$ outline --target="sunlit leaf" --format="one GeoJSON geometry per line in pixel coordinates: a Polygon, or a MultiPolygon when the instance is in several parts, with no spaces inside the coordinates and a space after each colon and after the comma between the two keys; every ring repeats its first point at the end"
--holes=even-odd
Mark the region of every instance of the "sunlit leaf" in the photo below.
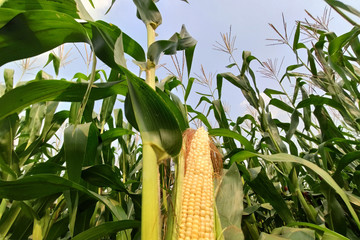
{"type": "Polygon", "coordinates": [[[129,94],[135,118],[141,134],[144,143],[148,143],[153,144],[159,148],[165,150],[168,154],[173,156],[178,154],[181,147],[182,137],[178,122],[171,111],[161,97],[149,86],[141,79],[129,73],[127,74],[128,80],[129,94]]]}
{"type": "MultiPolygon", "coordinates": [[[[50,101],[82,101],[85,92],[87,88],[87,84],[70,82],[57,80],[43,80],[41,81],[30,81],[25,85],[18,87],[7,93],[0,98],[0,118],[1,119],[13,113],[17,112],[30,105],[37,102],[50,101]]],[[[127,89],[126,82],[122,81],[123,82],[114,82],[94,84],[89,99],[95,100],[117,94],[126,95],[127,89]]]]}

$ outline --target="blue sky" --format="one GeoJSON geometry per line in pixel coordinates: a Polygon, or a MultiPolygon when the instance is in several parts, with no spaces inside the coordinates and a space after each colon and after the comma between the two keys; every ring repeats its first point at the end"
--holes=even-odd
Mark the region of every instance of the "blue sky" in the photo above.
{"type": "MultiPolygon", "coordinates": [[[[235,45],[236,49],[234,56],[241,65],[241,55],[244,50],[249,51],[261,61],[269,59],[278,59],[279,63],[283,59],[283,66],[295,64],[295,57],[291,54],[291,50],[285,46],[268,46],[271,42],[265,39],[278,37],[268,24],[271,23],[283,31],[282,13],[286,21],[289,34],[293,32],[296,20],[304,20],[307,16],[305,9],[315,16],[322,16],[324,10],[327,5],[323,0],[254,0],[250,1],[240,0],[189,0],[189,4],[179,0],[160,0],[157,5],[162,15],[163,23],[157,30],[158,35],[157,40],[170,38],[172,34],[179,31],[184,23],[188,31],[198,42],[195,52],[191,76],[201,75],[201,64],[207,74],[215,76],[215,74],[232,70],[237,75],[236,69],[228,69],[224,67],[231,63],[227,54],[214,50],[215,41],[221,41],[220,34],[228,32],[231,25],[232,36],[236,36],[235,45]]],[[[114,24],[141,44],[146,50],[146,30],[142,22],[135,17],[136,9],[132,1],[123,1],[117,0],[109,13],[104,15],[112,0],[92,0],[97,8],[93,9],[86,0],[82,1],[93,18],[97,20],[101,19],[114,24]]],[[[59,77],[63,77],[70,80],[76,72],[89,73],[87,67],[77,49],[73,44],[66,44],[65,51],[71,50],[67,61],[71,61],[61,69],[59,77]]],[[[241,92],[228,84],[224,84],[224,103],[230,107],[231,116],[240,116],[246,109],[241,92]]],[[[330,29],[339,34],[350,30],[351,26],[338,17],[337,13],[332,11],[331,16],[330,29]]],[[[31,80],[47,60],[47,54],[37,57],[30,70],[22,77],[22,81],[31,80]]],[[[261,74],[257,73],[258,83],[262,91],[265,87],[278,88],[273,80],[262,78],[261,74]]],[[[18,62],[8,64],[0,68],[1,75],[4,68],[15,68],[15,79],[19,79],[21,75],[21,68],[18,62]]],[[[161,59],[161,63],[174,70],[169,57],[164,55],[161,59]]],[[[343,1],[360,10],[360,1],[356,0],[343,1]]],[[[163,67],[156,72],[160,79],[165,78],[168,73],[163,67]]],[[[199,96],[194,93],[191,97],[192,106],[197,103],[199,96]]],[[[194,90],[204,92],[208,90],[197,84],[194,90]]],[[[77,44],[77,48],[85,55],[83,44],[77,44]]],[[[50,65],[44,69],[51,74],[55,75],[50,65]]],[[[260,64],[253,63],[253,71],[259,70],[260,64]]],[[[131,70],[137,73],[137,68],[131,65],[131,60],[129,59],[131,70]]],[[[104,64],[98,63],[98,69],[107,68],[104,64]]]]}

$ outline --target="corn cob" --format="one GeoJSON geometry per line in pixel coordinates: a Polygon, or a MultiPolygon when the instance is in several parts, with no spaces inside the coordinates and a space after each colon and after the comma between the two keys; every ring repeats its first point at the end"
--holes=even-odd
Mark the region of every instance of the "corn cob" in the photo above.
{"type": "Polygon", "coordinates": [[[208,134],[203,128],[199,128],[195,133],[191,141],[190,148],[186,158],[186,163],[182,194],[182,201],[180,215],[180,222],[178,240],[189,240],[206,239],[213,240],[215,239],[214,232],[214,189],[213,179],[214,173],[210,152],[210,144],[208,134]]]}

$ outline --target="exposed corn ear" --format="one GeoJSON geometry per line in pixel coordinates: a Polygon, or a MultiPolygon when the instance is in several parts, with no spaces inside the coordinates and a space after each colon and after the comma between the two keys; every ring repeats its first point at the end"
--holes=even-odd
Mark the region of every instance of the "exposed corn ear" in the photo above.
{"type": "Polygon", "coordinates": [[[214,182],[213,184],[214,170],[210,155],[210,141],[207,133],[203,128],[199,128],[194,134],[190,142],[190,146],[187,148],[185,173],[183,182],[181,206],[178,237],[179,240],[196,239],[215,239],[214,224],[214,182]]]}

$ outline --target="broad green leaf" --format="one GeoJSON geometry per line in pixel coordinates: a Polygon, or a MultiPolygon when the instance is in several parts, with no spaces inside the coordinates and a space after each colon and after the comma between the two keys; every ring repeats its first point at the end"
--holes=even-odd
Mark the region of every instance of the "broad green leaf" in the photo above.
{"type": "Polygon", "coordinates": [[[264,135],[266,140],[270,147],[272,147],[272,151],[279,152],[287,152],[287,148],[286,146],[283,142],[280,135],[278,128],[275,122],[272,118],[270,113],[267,113],[263,112],[260,119],[263,128],[265,132],[264,135]]]}
{"type": "MultiPolygon", "coordinates": [[[[305,129],[309,131],[311,124],[311,107],[309,106],[305,106],[303,110],[303,119],[305,127],[305,129]]],[[[302,100],[309,98],[308,94],[304,87],[302,86],[300,86],[300,88],[302,95],[302,100]]]]}
{"type": "MultiPolygon", "coordinates": [[[[70,82],[58,80],[44,80],[40,81],[31,81],[24,85],[16,88],[3,95],[0,99],[0,119],[1,119],[13,113],[17,112],[34,103],[46,101],[67,101],[78,102],[82,101],[85,92],[87,88],[87,84],[70,82]]],[[[114,82],[94,84],[89,99],[93,100],[100,99],[116,94],[126,95],[127,89],[126,82],[123,81],[119,82],[114,82]]]]}
{"type": "Polygon", "coordinates": [[[138,228],[140,227],[140,223],[139,221],[131,220],[123,220],[121,221],[107,222],[93,228],[91,228],[77,235],[72,238],[74,240],[97,240],[124,230],[129,229],[138,228]]]}
{"type": "Polygon", "coordinates": [[[81,19],[83,19],[87,21],[93,21],[93,19],[90,15],[85,8],[82,3],[82,0],[73,0],[76,2],[78,13],[81,19]]]}
{"type": "Polygon", "coordinates": [[[60,58],[54,54],[52,53],[50,53],[48,57],[48,61],[47,62],[44,66],[45,67],[51,62],[53,62],[53,66],[56,76],[59,74],[60,62],[60,58]]]}
{"type": "Polygon", "coordinates": [[[185,55],[187,70],[188,74],[188,78],[190,78],[191,69],[192,65],[193,58],[196,45],[196,44],[193,46],[189,47],[185,49],[185,55]]]}
{"type": "Polygon", "coordinates": [[[68,218],[62,218],[57,221],[52,225],[48,234],[46,238],[48,240],[57,240],[63,236],[68,232],[68,222],[69,224],[68,218]]]}
{"type": "Polygon", "coordinates": [[[3,239],[6,237],[8,232],[13,225],[21,209],[19,205],[20,205],[19,202],[14,202],[11,206],[9,211],[8,211],[6,216],[3,216],[0,222],[0,238],[3,239]]]}
{"type": "Polygon", "coordinates": [[[147,53],[147,57],[148,59],[156,64],[158,64],[160,57],[161,54],[163,53],[167,55],[172,55],[181,50],[185,50],[188,48],[192,48],[196,46],[197,41],[191,37],[191,36],[187,31],[184,25],[183,25],[181,30],[180,33],[176,33],[168,40],[162,40],[156,41],[150,45],[147,53]]]}
{"type": "Polygon", "coordinates": [[[251,142],[241,135],[235,132],[228,129],[217,128],[219,129],[208,129],[209,135],[216,136],[220,136],[232,138],[238,141],[244,146],[246,150],[251,151],[255,151],[251,142]]]}
{"type": "Polygon", "coordinates": [[[153,0],[133,0],[137,8],[137,14],[140,20],[141,19],[145,24],[146,25],[151,25],[151,27],[155,30],[162,22],[162,17],[153,0]]]}
{"type": "Polygon", "coordinates": [[[268,234],[263,232],[260,236],[259,240],[315,240],[315,231],[314,231],[310,229],[302,228],[298,228],[283,227],[279,228],[275,228],[271,234],[268,234]]]}
{"type": "Polygon", "coordinates": [[[296,226],[303,226],[307,227],[312,228],[315,230],[318,230],[333,236],[337,238],[335,239],[345,240],[349,240],[348,238],[325,227],[326,226],[321,226],[314,224],[306,222],[294,222],[290,224],[288,224],[289,227],[296,226]]]}
{"type": "Polygon", "coordinates": [[[1,8],[9,8],[19,10],[29,11],[30,10],[50,10],[68,14],[69,15],[74,18],[80,19],[78,18],[80,18],[76,4],[74,0],[59,0],[55,1],[41,0],[31,1],[33,0],[4,0],[0,5],[1,8]]]}
{"type": "Polygon", "coordinates": [[[188,83],[186,87],[185,95],[184,96],[185,102],[186,102],[191,91],[193,83],[195,79],[196,78],[189,78],[188,83]]]}
{"type": "Polygon", "coordinates": [[[57,113],[55,113],[56,110],[58,106],[58,102],[53,102],[51,101],[46,103],[46,109],[44,125],[43,124],[42,130],[41,137],[45,142],[51,138],[59,128],[68,116],[67,111],[61,111],[57,113]]]}
{"type": "Polygon", "coordinates": [[[360,12],[356,9],[340,1],[334,0],[325,0],[325,2],[327,2],[330,6],[343,9],[359,17],[360,17],[360,12]]]}
{"type": "Polygon", "coordinates": [[[286,139],[289,140],[290,140],[292,136],[293,136],[297,129],[299,122],[299,117],[300,115],[298,111],[294,110],[294,111],[291,116],[291,120],[289,129],[286,134],[286,139]]]}
{"type": "Polygon", "coordinates": [[[294,37],[293,44],[292,48],[295,50],[297,50],[297,47],[299,42],[300,34],[300,30],[301,24],[302,23],[298,22],[294,37]]]}
{"type": "Polygon", "coordinates": [[[37,103],[33,104],[30,110],[29,117],[29,121],[30,121],[28,126],[29,130],[29,135],[27,143],[27,147],[32,143],[40,136],[41,126],[42,128],[43,119],[45,118],[46,110],[46,104],[42,102],[43,103],[37,103]]]}
{"type": "MultiPolygon", "coordinates": [[[[71,125],[65,129],[64,134],[64,149],[67,172],[68,179],[76,183],[80,183],[81,177],[81,169],[84,164],[85,160],[89,161],[86,154],[94,149],[88,149],[88,145],[94,145],[90,143],[95,140],[97,144],[97,138],[95,139],[91,138],[89,132],[90,132],[91,122],[86,124],[76,125],[71,125]]],[[[64,194],[68,207],[70,220],[69,225],[71,236],[73,236],[76,222],[78,205],[79,193],[73,190],[71,191],[66,191],[64,194]]],[[[97,146],[95,143],[95,150],[97,146]]],[[[94,157],[94,154],[91,155],[94,157]]]]}
{"type": "MultiPolygon", "coordinates": [[[[73,18],[68,15],[63,13],[45,10],[33,10],[17,14],[13,19],[8,19],[8,23],[0,29],[0,51],[3,55],[0,59],[0,66],[8,62],[34,56],[50,50],[64,43],[73,42],[89,42],[86,32],[80,23],[76,22],[73,18]]],[[[10,9],[0,8],[0,15],[7,14],[10,9]]]]}
{"type": "Polygon", "coordinates": [[[13,84],[14,70],[12,69],[5,69],[4,72],[4,78],[6,89],[5,91],[7,92],[11,90],[12,88],[13,90],[13,84]]]}
{"type": "Polygon", "coordinates": [[[7,21],[9,21],[13,18],[18,14],[22,12],[24,12],[19,10],[7,9],[1,10],[1,8],[0,8],[0,12],[3,14],[0,14],[0,28],[1,28],[9,22],[7,21]]]}
{"type": "Polygon", "coordinates": [[[224,173],[222,177],[216,190],[216,206],[220,219],[224,237],[228,240],[239,240],[244,239],[241,224],[242,220],[243,204],[243,191],[242,180],[238,169],[236,164],[232,164],[228,170],[224,170],[224,173]]]}
{"type": "Polygon", "coordinates": [[[343,169],[352,162],[356,160],[360,159],[360,151],[353,151],[355,152],[350,152],[346,154],[340,159],[337,162],[337,166],[336,170],[333,176],[340,175],[343,169]]]}
{"type": "Polygon", "coordinates": [[[260,101],[257,96],[255,91],[254,90],[251,86],[248,79],[244,76],[235,76],[234,74],[230,73],[222,73],[217,75],[217,79],[218,83],[222,78],[224,78],[237,87],[240,88],[244,96],[250,105],[254,107],[256,109],[258,109],[260,105],[259,106],[260,101]]]}
{"type": "Polygon", "coordinates": [[[25,175],[27,176],[31,175],[42,174],[56,174],[62,171],[67,169],[63,166],[59,165],[59,164],[47,161],[48,162],[43,162],[35,164],[25,175]]]}
{"type": "Polygon", "coordinates": [[[310,50],[307,50],[308,57],[308,61],[310,66],[311,73],[315,76],[317,75],[317,70],[315,62],[314,57],[311,52],[310,50]]]}
{"type": "Polygon", "coordinates": [[[102,124],[102,128],[103,128],[105,124],[109,119],[110,118],[113,111],[114,106],[116,101],[117,96],[115,95],[108,97],[104,99],[103,100],[103,101],[100,112],[100,123],[102,124]]]}
{"type": "Polygon", "coordinates": [[[116,64],[125,68],[127,68],[126,65],[126,61],[124,53],[123,36],[123,35],[121,32],[119,36],[116,40],[114,46],[114,59],[116,64]]]}
{"type": "Polygon", "coordinates": [[[128,192],[125,187],[123,183],[121,181],[121,176],[119,172],[118,172],[109,165],[104,164],[102,165],[95,165],[88,168],[82,171],[81,176],[84,180],[90,183],[95,186],[102,187],[110,187],[115,190],[124,192],[128,192]]]}
{"type": "MultiPolygon", "coordinates": [[[[222,100],[217,99],[212,102],[213,107],[214,111],[214,115],[220,127],[224,129],[229,129],[229,126],[227,117],[221,101],[222,100]]],[[[236,147],[236,145],[233,138],[224,137],[224,147],[230,150],[234,150],[236,147]]]]}
{"type": "MultiPolygon", "coordinates": [[[[285,223],[290,223],[294,221],[294,219],[285,201],[273,184],[269,179],[265,172],[261,167],[256,167],[258,168],[254,168],[248,169],[251,177],[250,181],[247,182],[254,192],[263,198],[265,201],[270,203],[272,207],[276,210],[277,213],[282,219],[285,223]]],[[[251,156],[260,156],[260,154],[254,154],[248,154],[251,156]]]]}
{"type": "Polygon", "coordinates": [[[347,225],[346,222],[346,218],[345,216],[346,214],[344,210],[336,198],[334,189],[332,189],[329,185],[325,183],[321,183],[320,186],[321,191],[324,195],[326,198],[327,213],[324,217],[328,227],[338,233],[342,234],[346,234],[347,225]]]}
{"type": "Polygon", "coordinates": [[[145,53],[140,44],[139,44],[122,31],[115,25],[109,24],[103,21],[98,21],[94,22],[89,22],[85,25],[91,29],[91,39],[97,57],[98,57],[105,63],[109,66],[113,68],[118,69],[115,58],[118,56],[115,56],[115,51],[116,43],[120,36],[122,36],[123,50],[125,53],[129,55],[137,61],[146,61],[145,53]]]}
{"type": "Polygon", "coordinates": [[[171,111],[176,119],[182,132],[188,128],[189,128],[188,121],[187,123],[187,118],[183,104],[180,100],[176,95],[169,92],[170,96],[169,96],[165,93],[159,89],[157,87],[157,92],[162,98],[164,100],[168,107],[171,111]],[[171,95],[172,99],[170,97],[171,95]]]}
{"type": "Polygon", "coordinates": [[[266,88],[264,91],[265,94],[270,98],[272,98],[272,95],[285,95],[285,94],[284,92],[273,89],[266,88]]]}
{"type": "Polygon", "coordinates": [[[114,128],[106,131],[101,134],[101,138],[103,142],[111,142],[115,140],[124,135],[129,135],[134,134],[134,132],[130,130],[121,128],[114,128]]]}
{"type": "Polygon", "coordinates": [[[315,164],[302,158],[295,156],[283,153],[280,153],[272,155],[264,155],[255,153],[247,152],[249,156],[257,156],[262,158],[265,160],[272,162],[291,162],[300,164],[310,169],[315,173],[321,177],[326,183],[334,189],[337,194],[341,197],[348,209],[355,222],[360,229],[360,222],[358,217],[353,207],[352,207],[346,194],[344,191],[327,172],[315,164]]]}
{"type": "Polygon", "coordinates": [[[189,121],[190,123],[193,119],[197,119],[196,118],[200,120],[204,123],[208,130],[210,130],[212,127],[209,122],[206,116],[202,113],[193,109],[190,105],[185,106],[187,107],[188,112],[189,112],[197,114],[189,121]]]}
{"type": "Polygon", "coordinates": [[[272,105],[289,113],[293,113],[294,109],[286,103],[276,98],[274,98],[270,100],[269,105],[272,105]]]}
{"type": "Polygon", "coordinates": [[[7,176],[3,173],[10,174],[14,178],[16,178],[17,172],[15,167],[17,164],[14,157],[13,158],[14,140],[19,122],[19,117],[15,114],[13,114],[1,120],[0,121],[0,161],[1,177],[3,180],[7,176]]]}
{"type": "Polygon", "coordinates": [[[141,79],[128,72],[127,73],[129,94],[135,118],[140,131],[143,142],[155,146],[161,150],[165,150],[167,154],[174,156],[178,154],[181,148],[182,138],[181,132],[178,124],[173,114],[161,97],[149,86],[141,79]]]}
{"type": "Polygon", "coordinates": [[[87,150],[88,151],[87,147],[88,143],[92,139],[88,139],[91,122],[86,124],[78,125],[77,126],[71,125],[65,129],[64,136],[64,144],[65,156],[67,171],[68,176],[69,180],[79,183],[81,175],[81,171],[87,150]]]}
{"type": "Polygon", "coordinates": [[[70,189],[77,190],[83,193],[88,195],[93,198],[98,200],[105,204],[116,217],[116,218],[121,219],[121,217],[113,204],[105,197],[97,194],[78,184],[74,182],[58,176],[49,174],[39,174],[37,175],[29,176],[13,181],[0,181],[0,198],[5,198],[13,200],[27,200],[34,199],[51,195],[56,193],[60,193],[70,189]]]}

